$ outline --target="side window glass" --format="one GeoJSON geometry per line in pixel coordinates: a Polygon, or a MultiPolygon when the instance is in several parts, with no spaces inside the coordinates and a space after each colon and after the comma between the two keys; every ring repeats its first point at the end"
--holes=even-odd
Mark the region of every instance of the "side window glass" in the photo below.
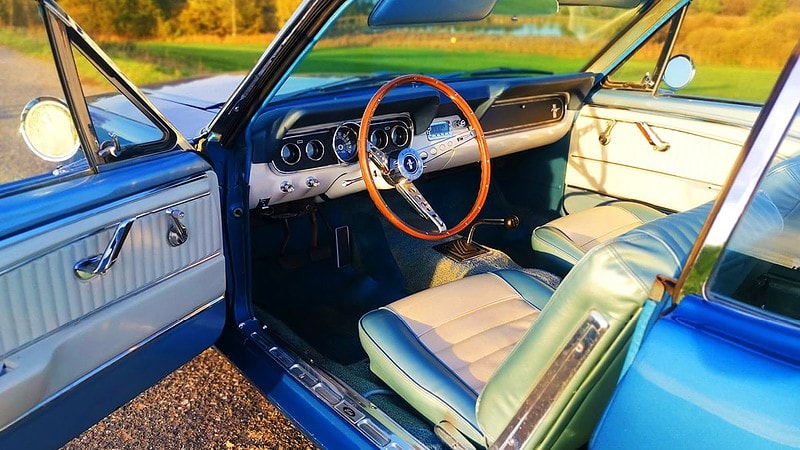
{"type": "Polygon", "coordinates": [[[126,156],[127,152],[137,148],[162,141],[166,138],[166,133],[155,125],[152,121],[113,85],[79,50],[73,48],[73,53],[81,84],[89,110],[93,130],[100,145],[101,152],[105,150],[111,151],[110,146],[115,146],[112,156],[126,156]]]}
{"type": "Polygon", "coordinates": [[[800,3],[786,0],[697,0],[690,5],[673,50],[673,55],[685,54],[691,57],[696,67],[696,77],[687,87],[677,92],[677,95],[760,103],[764,102],[773,87],[782,68],[800,36],[800,3]]]}
{"type": "Polygon", "coordinates": [[[612,86],[626,88],[652,90],[659,69],[658,65],[665,46],[669,37],[669,31],[672,25],[672,20],[665,24],[636,50],[629,59],[619,66],[609,75],[608,80],[612,86]]]}
{"type": "MultiPolygon", "coordinates": [[[[3,93],[0,97],[0,185],[37,176],[52,176],[60,174],[57,168],[84,158],[78,147],[72,124],[69,120],[57,122],[45,120],[49,112],[63,104],[64,95],[55,68],[44,28],[35,11],[35,2],[24,2],[17,13],[17,19],[30,16],[30,22],[24,31],[18,28],[0,27],[0,58],[3,68],[0,72],[0,87],[3,93]],[[53,101],[46,106],[33,109],[28,122],[27,136],[35,141],[37,135],[45,137],[56,129],[61,129],[61,135],[71,137],[71,142],[60,146],[58,151],[48,152],[49,156],[33,151],[21,129],[21,117],[24,110],[36,103],[34,99],[53,101]]],[[[40,145],[50,148],[49,143],[39,141],[40,145]]]]}
{"type": "MultiPolygon", "coordinates": [[[[751,202],[722,253],[710,280],[708,290],[712,297],[725,298],[768,313],[795,320],[800,320],[800,221],[800,193],[797,189],[797,181],[800,177],[800,155],[783,160],[782,155],[790,152],[781,147],[770,170],[760,185],[758,193],[751,202]]],[[[784,140],[783,147],[795,145],[790,141],[784,140]]],[[[797,127],[798,121],[796,117],[793,126],[797,127]]]]}
{"type": "MultiPolygon", "coordinates": [[[[775,0],[740,1],[736,0],[697,0],[689,6],[672,50],[673,59],[681,54],[689,57],[693,67],[688,67],[686,59],[675,64],[684,66],[678,72],[685,74],[693,72],[685,86],[662,81],[656,94],[759,103],[765,101],[793,47],[800,37],[800,27],[795,26],[800,20],[800,2],[775,0]]],[[[658,73],[660,60],[669,36],[671,21],[652,36],[625,62],[608,76],[609,87],[650,90],[658,73]]]]}

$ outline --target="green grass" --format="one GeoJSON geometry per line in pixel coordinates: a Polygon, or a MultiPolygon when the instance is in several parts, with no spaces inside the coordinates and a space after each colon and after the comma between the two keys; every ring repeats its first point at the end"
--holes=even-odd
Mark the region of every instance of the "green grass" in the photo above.
{"type": "MultiPolygon", "coordinates": [[[[383,71],[407,73],[445,73],[483,69],[487,67],[532,68],[560,73],[578,70],[584,60],[531,54],[525,55],[509,52],[492,52],[466,51],[446,52],[434,49],[364,47],[316,49],[298,68],[298,72],[310,74],[349,75],[383,71]]],[[[221,72],[242,72],[250,70],[261,54],[266,44],[242,44],[142,42],[134,44],[110,44],[102,45],[126,75],[140,85],[221,72]]],[[[679,94],[686,95],[763,102],[777,78],[779,70],[732,66],[707,66],[699,65],[694,81],[679,94]]],[[[36,35],[0,28],[0,45],[46,60],[51,60],[49,47],[43,35],[36,35]]],[[[644,73],[652,68],[636,61],[631,61],[614,76],[618,80],[639,81],[644,73]]],[[[100,80],[100,76],[85,70],[93,79],[100,80]]],[[[81,64],[83,70],[89,64],[81,64]]]]}
{"type": "MultiPolygon", "coordinates": [[[[735,66],[720,66],[698,65],[694,79],[686,88],[678,91],[679,95],[738,100],[763,103],[773,88],[779,74],[780,69],[765,69],[735,66]]],[[[640,81],[645,73],[652,70],[652,65],[635,61],[631,61],[611,77],[614,81],[640,81]]]]}
{"type": "Polygon", "coordinates": [[[446,52],[434,49],[358,47],[354,48],[332,48],[315,50],[297,69],[303,73],[348,74],[370,73],[374,71],[406,72],[411,73],[444,73],[484,69],[488,67],[532,68],[559,73],[577,70],[584,61],[580,58],[574,59],[537,55],[520,55],[516,53],[492,52],[446,52]]]}
{"type": "Polygon", "coordinates": [[[195,44],[152,42],[142,42],[135,45],[133,51],[128,52],[132,56],[136,54],[159,61],[170,61],[176,65],[187,70],[203,71],[208,73],[238,71],[250,71],[269,43],[259,44],[195,44]]]}

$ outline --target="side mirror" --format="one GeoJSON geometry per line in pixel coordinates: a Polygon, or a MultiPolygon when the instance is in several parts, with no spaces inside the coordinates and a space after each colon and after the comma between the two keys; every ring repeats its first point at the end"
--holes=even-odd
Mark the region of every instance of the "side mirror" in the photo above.
{"type": "Polygon", "coordinates": [[[679,90],[687,86],[692,80],[695,74],[695,66],[692,60],[689,56],[681,54],[673,57],[668,61],[662,80],[666,86],[673,90],[679,90]]]}
{"type": "Polygon", "coordinates": [[[23,109],[20,119],[20,132],[26,144],[32,152],[42,159],[51,162],[60,162],[68,159],[75,155],[79,147],[79,138],[73,122],[71,114],[66,104],[61,100],[51,97],[39,97],[30,101],[23,109]]]}

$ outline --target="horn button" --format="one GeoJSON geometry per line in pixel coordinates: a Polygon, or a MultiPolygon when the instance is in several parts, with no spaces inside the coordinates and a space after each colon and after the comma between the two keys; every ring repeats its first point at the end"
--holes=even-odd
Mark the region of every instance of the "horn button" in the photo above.
{"type": "Polygon", "coordinates": [[[421,176],[423,171],[423,162],[419,153],[415,150],[411,148],[405,148],[399,153],[396,164],[396,168],[402,177],[409,181],[413,182],[421,176]]]}

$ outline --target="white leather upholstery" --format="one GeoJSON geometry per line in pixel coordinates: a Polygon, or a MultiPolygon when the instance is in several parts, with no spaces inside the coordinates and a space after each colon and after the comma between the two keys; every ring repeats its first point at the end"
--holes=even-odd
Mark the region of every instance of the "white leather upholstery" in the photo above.
{"type": "Polygon", "coordinates": [[[482,441],[482,432],[476,427],[475,404],[480,393],[497,368],[538,317],[541,307],[553,293],[553,289],[534,278],[517,271],[501,271],[469,277],[420,292],[367,314],[359,321],[360,340],[370,359],[371,370],[405,398],[420,399],[415,406],[435,423],[444,420],[453,424],[473,441],[482,441]]]}
{"type": "Polygon", "coordinates": [[[539,311],[523,299],[520,294],[496,274],[481,274],[424,291],[386,306],[406,323],[423,345],[477,393],[481,391],[489,377],[537,316],[539,311]]]}
{"type": "Polygon", "coordinates": [[[540,266],[561,275],[565,274],[591,248],[625,233],[648,222],[664,216],[664,214],[652,208],[634,202],[615,202],[610,204],[596,207],[561,217],[535,229],[532,235],[532,246],[540,266]]]}

